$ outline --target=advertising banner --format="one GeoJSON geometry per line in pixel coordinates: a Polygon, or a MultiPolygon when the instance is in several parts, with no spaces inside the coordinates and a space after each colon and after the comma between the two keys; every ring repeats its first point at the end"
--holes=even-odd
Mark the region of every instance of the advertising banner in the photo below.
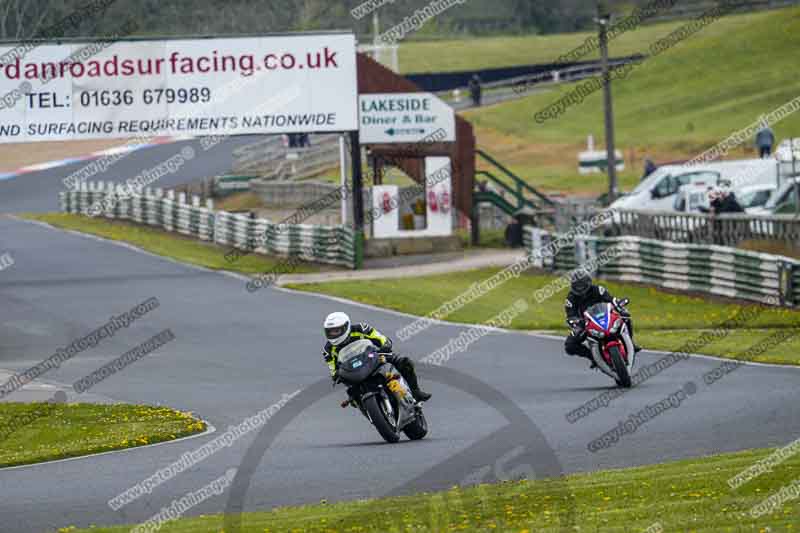
{"type": "Polygon", "coordinates": [[[233,38],[154,40],[6,46],[0,47],[0,142],[48,141],[101,138],[126,138],[147,135],[217,135],[349,131],[358,129],[357,90],[354,34],[340,33],[233,38]]]}

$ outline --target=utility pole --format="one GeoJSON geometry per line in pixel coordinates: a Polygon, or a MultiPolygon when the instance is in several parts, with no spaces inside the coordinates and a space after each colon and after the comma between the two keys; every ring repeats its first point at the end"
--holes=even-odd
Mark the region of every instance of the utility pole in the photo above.
{"type": "Polygon", "coordinates": [[[353,198],[353,224],[355,243],[355,269],[359,269],[363,267],[364,248],[364,230],[363,189],[361,151],[359,130],[349,132],[351,149],[352,196],[353,198]]]}
{"type": "Polygon", "coordinates": [[[608,202],[613,202],[617,196],[617,182],[613,114],[610,73],[609,75],[607,30],[611,17],[602,0],[597,0],[597,16],[595,20],[598,25],[600,50],[601,54],[604,95],[605,134],[607,154],[607,170],[609,179],[608,202]]]}

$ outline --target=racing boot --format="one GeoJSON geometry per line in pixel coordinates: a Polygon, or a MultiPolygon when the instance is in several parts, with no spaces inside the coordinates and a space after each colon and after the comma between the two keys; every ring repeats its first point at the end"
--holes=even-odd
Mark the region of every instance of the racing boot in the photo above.
{"type": "Polygon", "coordinates": [[[417,402],[424,402],[430,399],[432,395],[429,393],[425,392],[418,388],[414,388],[416,389],[412,389],[412,394],[414,398],[417,402]]]}
{"type": "Polygon", "coordinates": [[[393,363],[408,384],[414,398],[418,402],[423,402],[429,400],[432,395],[420,389],[415,369],[411,360],[406,357],[396,357],[393,362],[393,363]]]}
{"type": "Polygon", "coordinates": [[[634,352],[635,354],[639,353],[642,349],[642,347],[635,342],[632,321],[631,322],[628,318],[627,323],[627,324],[631,340],[633,344],[634,348],[634,352]]]}
{"type": "Polygon", "coordinates": [[[422,402],[427,401],[431,398],[431,394],[421,390],[418,383],[418,379],[414,370],[412,366],[409,372],[407,372],[408,376],[404,376],[411,390],[412,395],[417,402],[422,402]]]}

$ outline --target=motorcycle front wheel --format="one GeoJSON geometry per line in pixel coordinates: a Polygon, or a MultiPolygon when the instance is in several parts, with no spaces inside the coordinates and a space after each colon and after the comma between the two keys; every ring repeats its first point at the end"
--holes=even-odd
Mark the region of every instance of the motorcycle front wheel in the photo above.
{"type": "Polygon", "coordinates": [[[378,394],[368,397],[363,403],[365,408],[369,415],[370,419],[380,434],[387,442],[392,443],[398,442],[400,438],[399,434],[396,430],[394,424],[389,420],[389,416],[384,409],[379,401],[378,394]]]}
{"type": "Polygon", "coordinates": [[[609,353],[613,366],[614,370],[618,377],[617,382],[620,387],[626,388],[630,388],[632,384],[629,372],[618,346],[613,346],[609,348],[609,353]]]}

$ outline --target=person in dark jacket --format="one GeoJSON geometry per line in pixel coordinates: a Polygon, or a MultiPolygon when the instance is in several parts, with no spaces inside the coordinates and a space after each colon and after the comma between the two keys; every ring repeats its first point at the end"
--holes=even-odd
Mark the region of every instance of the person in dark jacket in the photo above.
{"type": "Polygon", "coordinates": [[[512,216],[511,221],[507,226],[505,232],[505,243],[512,248],[517,248],[523,246],[523,236],[522,225],[516,216],[512,216]]]}
{"type": "Polygon", "coordinates": [[[653,172],[658,168],[655,164],[651,159],[647,158],[644,165],[644,171],[640,181],[642,181],[653,172]]]}
{"type": "Polygon", "coordinates": [[[764,121],[760,130],[756,133],[755,144],[759,152],[759,157],[763,159],[768,157],[771,155],[772,147],[775,141],[775,137],[773,131],[765,121],[764,121]]]}
{"type": "Polygon", "coordinates": [[[716,214],[727,213],[741,213],[745,212],[744,208],[739,203],[733,191],[723,191],[717,201],[712,206],[716,214]]]}
{"type": "MultiPolygon", "coordinates": [[[[596,366],[592,357],[591,351],[584,343],[586,336],[585,328],[583,322],[583,313],[592,305],[603,302],[614,304],[626,321],[632,342],[634,334],[632,321],[627,311],[618,304],[618,300],[612,296],[604,286],[593,284],[591,276],[584,271],[579,270],[572,277],[570,291],[565,302],[565,310],[567,321],[572,330],[565,340],[565,350],[568,355],[584,357],[592,361],[592,367],[596,366]]],[[[634,341],[634,348],[637,353],[642,349],[634,341]]]]}
{"type": "MultiPolygon", "coordinates": [[[[741,213],[745,212],[732,191],[727,191],[715,189],[709,189],[709,209],[702,206],[698,207],[700,211],[706,213],[710,213],[714,215],[729,213],[741,213]]],[[[712,217],[711,223],[713,243],[719,245],[725,245],[725,240],[723,234],[723,221],[712,217]]]]}
{"type": "MultiPolygon", "coordinates": [[[[329,368],[332,378],[336,379],[338,368],[338,354],[340,350],[355,340],[366,339],[372,342],[378,348],[378,352],[385,357],[386,361],[394,366],[400,373],[408,384],[415,401],[426,401],[432,398],[430,394],[421,390],[412,360],[407,357],[402,357],[392,353],[392,341],[373,327],[365,323],[352,324],[348,315],[342,312],[334,312],[327,316],[323,325],[326,341],[322,351],[323,357],[329,368]]],[[[346,401],[343,406],[347,405],[346,401]]]]}
{"type": "Polygon", "coordinates": [[[480,77],[476,74],[474,74],[471,79],[469,83],[469,88],[474,107],[475,106],[481,106],[481,96],[482,90],[480,77]]]}
{"type": "Polygon", "coordinates": [[[741,213],[745,212],[744,208],[739,204],[734,192],[714,189],[710,187],[709,192],[709,208],[700,205],[699,210],[703,212],[715,214],[734,213],[741,213]]]}

